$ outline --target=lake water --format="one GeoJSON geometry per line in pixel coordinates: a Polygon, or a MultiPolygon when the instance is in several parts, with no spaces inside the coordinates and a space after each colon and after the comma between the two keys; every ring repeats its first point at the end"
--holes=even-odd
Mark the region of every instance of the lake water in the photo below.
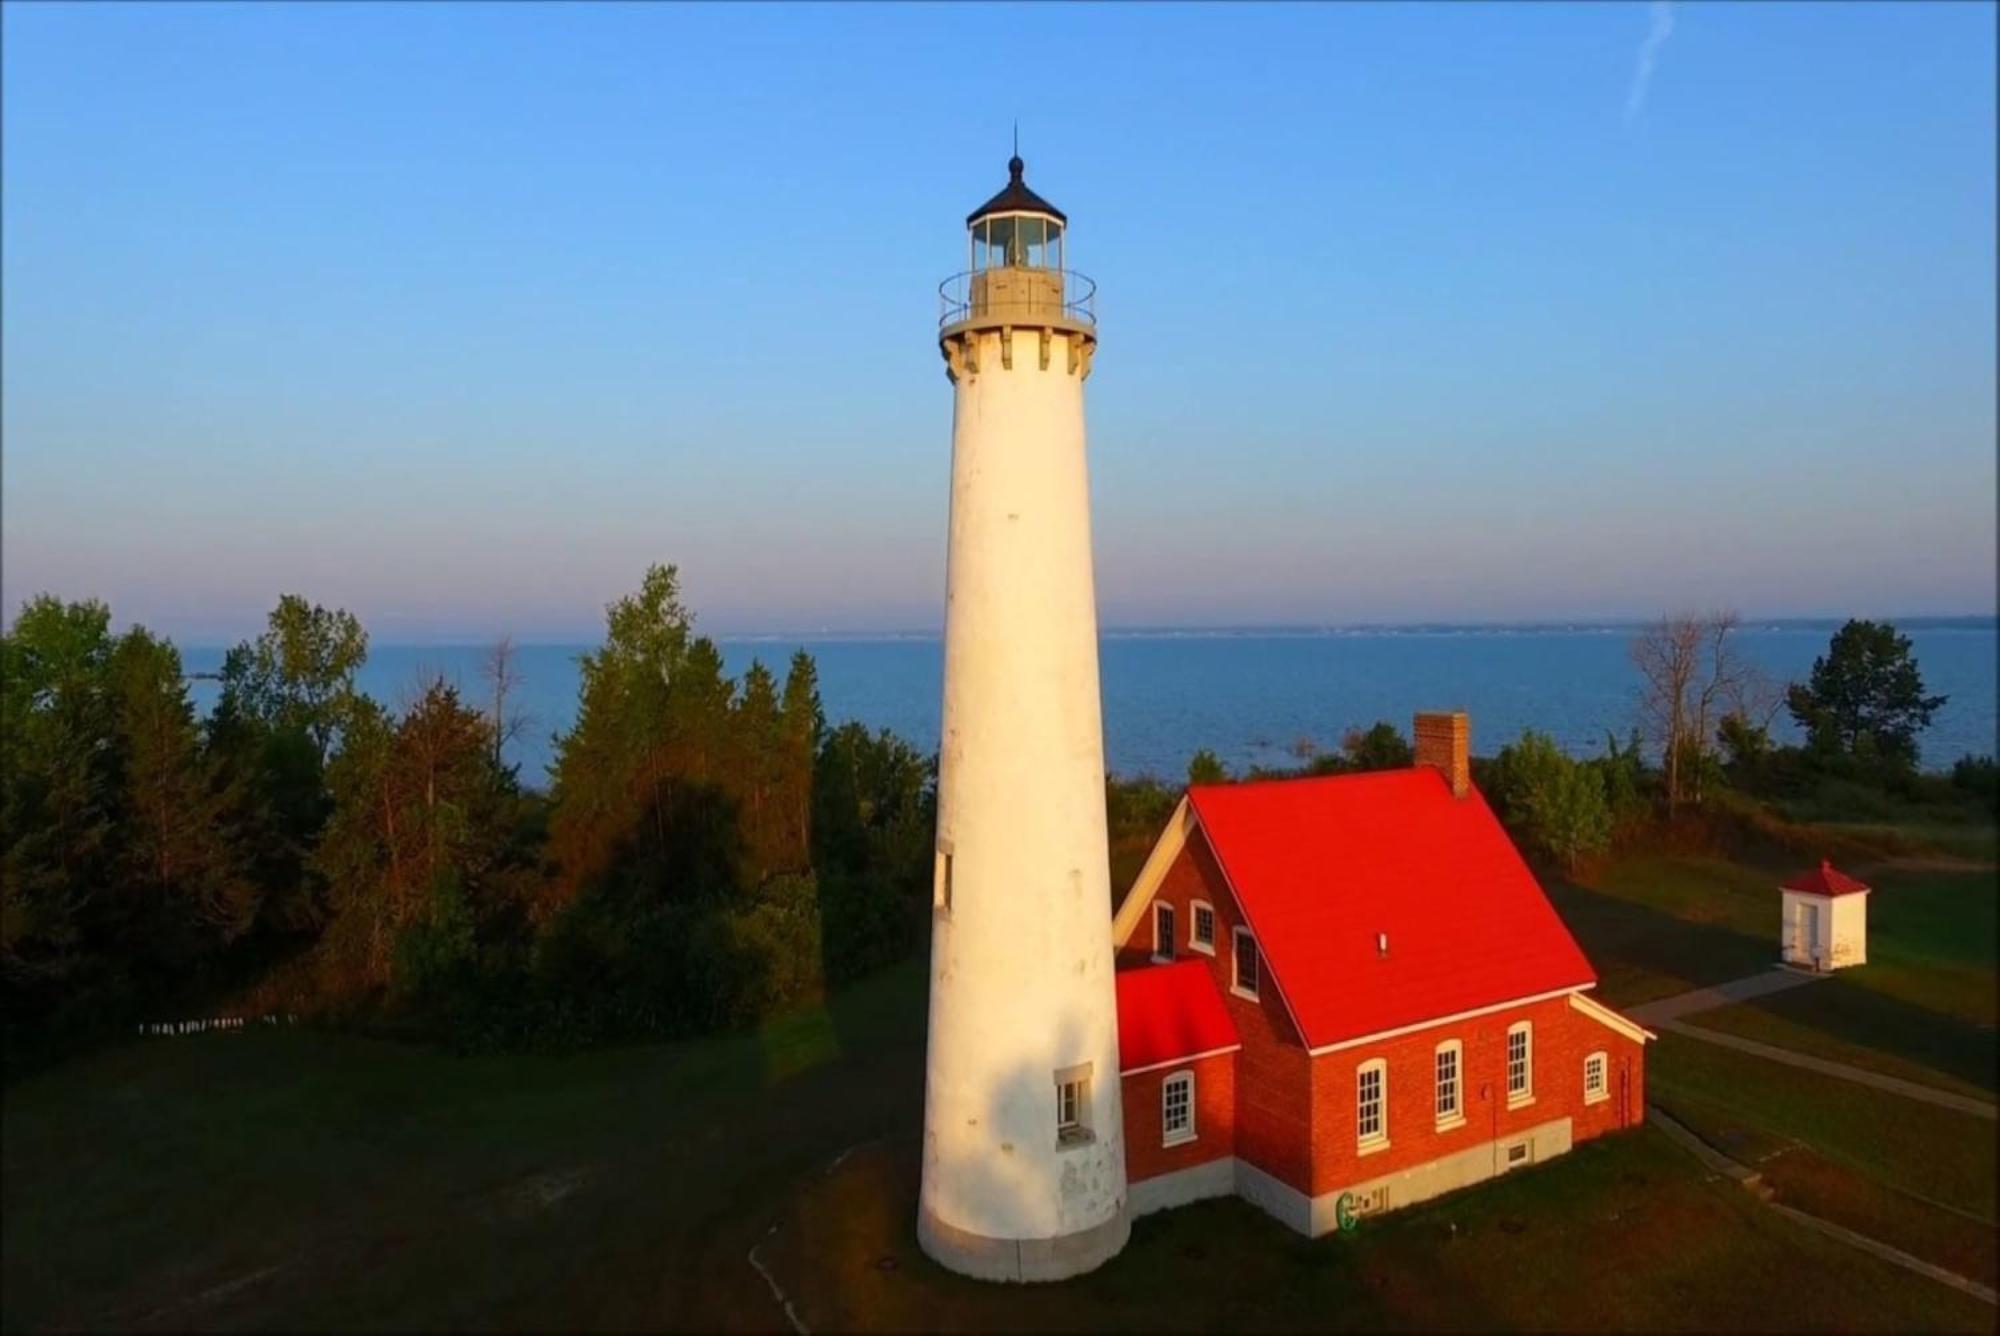
{"type": "MultiPolygon", "coordinates": [[[[1138,632],[1106,634],[1100,646],[1108,764],[1118,773],[1179,777],[1195,749],[1208,746],[1232,766],[1289,764],[1296,739],[1333,749],[1347,729],[1387,718],[1408,733],[1410,715],[1421,708],[1463,708],[1471,713],[1475,751],[1489,753],[1528,726],[1546,731],[1577,755],[1601,753],[1607,730],[1623,736],[1635,721],[1638,678],[1627,657],[1631,626],[1567,628],[1410,628],[1312,632],[1138,632]]],[[[939,736],[942,644],[938,638],[724,640],[721,645],[732,673],[759,657],[781,676],[792,649],[802,646],[816,657],[827,718],[890,728],[928,752],[939,736]]],[[[1966,752],[1993,753],[1996,727],[1996,629],[1993,621],[1905,622],[1929,691],[1950,697],[1921,741],[1925,765],[1941,769],[1966,752]]],[[[513,750],[525,780],[537,783],[552,754],[552,738],[575,718],[578,645],[521,645],[519,706],[532,720],[513,750]]],[[[427,672],[441,672],[477,701],[483,694],[479,646],[375,646],[359,678],[362,688],[392,706],[401,704],[427,672]]],[[[1758,625],[1738,633],[1742,652],[1779,679],[1804,678],[1836,623],[1758,625]]],[[[184,651],[189,672],[215,671],[223,650],[212,646],[184,651]]],[[[214,697],[213,683],[197,682],[196,701],[204,710],[214,697]]],[[[1775,727],[1787,739],[1795,735],[1782,709],[1775,727]]]]}

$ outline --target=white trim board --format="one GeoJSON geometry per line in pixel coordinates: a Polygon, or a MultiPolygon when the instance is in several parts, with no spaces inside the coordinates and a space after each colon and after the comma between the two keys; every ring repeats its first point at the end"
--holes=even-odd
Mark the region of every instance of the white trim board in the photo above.
{"type": "Polygon", "coordinates": [[[1648,1041],[1657,1039],[1657,1035],[1593,999],[1585,997],[1579,993],[1571,995],[1570,1006],[1585,1016],[1634,1041],[1643,1044],[1648,1041]]]}
{"type": "Polygon", "coordinates": [[[1315,1057],[1460,1021],[1475,1018],[1513,1007],[1527,1005],[1568,995],[1573,999],[1583,991],[1596,986],[1593,982],[1555,989],[1442,1016],[1309,1049],[1309,1055],[1315,1057]]]}
{"type": "Polygon", "coordinates": [[[1112,933],[1114,950],[1125,947],[1162,881],[1183,847],[1195,821],[1188,798],[1183,795],[1114,916],[1112,933]]]}
{"type": "Polygon", "coordinates": [[[1239,1043],[1213,1049],[1194,1054],[1170,1059],[1140,1067],[1120,1070],[1120,1078],[1135,1076],[1238,1051],[1243,1046],[1239,1043]]]}

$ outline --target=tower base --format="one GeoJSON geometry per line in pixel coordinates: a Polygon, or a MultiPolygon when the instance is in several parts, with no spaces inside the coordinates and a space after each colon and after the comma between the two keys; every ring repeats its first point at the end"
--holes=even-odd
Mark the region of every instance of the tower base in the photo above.
{"type": "Polygon", "coordinates": [[[1060,1280],[1090,1272],[1119,1253],[1129,1238],[1130,1220],[1127,1203],[1121,1201],[1117,1214],[1098,1225],[1076,1233],[1041,1239],[1004,1239],[977,1234],[946,1223],[923,1207],[919,1209],[918,1242],[927,1255],[950,1270],[981,1280],[1015,1282],[1043,1282],[1060,1280]]]}

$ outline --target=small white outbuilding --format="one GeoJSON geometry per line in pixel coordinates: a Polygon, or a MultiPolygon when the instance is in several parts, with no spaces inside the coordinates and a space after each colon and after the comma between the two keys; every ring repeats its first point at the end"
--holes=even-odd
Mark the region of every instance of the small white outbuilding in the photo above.
{"type": "Polygon", "coordinates": [[[1866,963],[1867,903],[1870,888],[1822,860],[1819,866],[1782,883],[1781,958],[1784,963],[1818,971],[1827,971],[1866,963]]]}

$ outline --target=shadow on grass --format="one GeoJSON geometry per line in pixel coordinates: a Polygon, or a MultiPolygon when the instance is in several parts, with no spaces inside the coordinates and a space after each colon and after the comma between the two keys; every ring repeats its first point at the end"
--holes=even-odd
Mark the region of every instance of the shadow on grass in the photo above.
{"type": "Polygon", "coordinates": [[[1604,1000],[1615,1005],[1628,1005],[1747,976],[1774,966],[1777,956],[1774,903],[1772,937],[1758,938],[1719,923],[1691,921],[1633,900],[1550,878],[1546,884],[1550,899],[1600,975],[1604,1000]]]}
{"type": "MultiPolygon", "coordinates": [[[[1833,978],[1805,988],[1767,995],[1728,1009],[1731,1017],[1712,1012],[1718,1030],[1788,1048],[1786,1030],[1795,1026],[1835,1043],[1807,1050],[1816,1055],[1842,1061],[1841,1046],[1852,1046],[1940,1072],[1991,1094],[1996,1090],[1996,1065],[2000,1065],[2000,1047],[1995,1030],[1954,1015],[1939,1012],[1869,989],[1853,979],[1833,978]],[[1735,1021],[1746,1013],[1769,1018],[1776,1026],[1735,1021]]],[[[1698,1027],[1712,1017],[1698,1014],[1687,1019],[1698,1027]]]]}

